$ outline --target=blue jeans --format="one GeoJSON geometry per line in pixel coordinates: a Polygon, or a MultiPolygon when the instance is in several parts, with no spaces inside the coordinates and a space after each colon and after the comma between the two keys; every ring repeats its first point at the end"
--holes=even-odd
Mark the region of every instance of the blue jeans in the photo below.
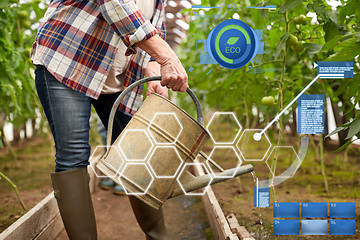
{"type": "MultiPolygon", "coordinates": [[[[89,164],[88,160],[90,156],[89,133],[90,126],[89,122],[91,111],[91,104],[92,104],[106,128],[108,124],[108,118],[113,104],[117,97],[120,93],[104,95],[103,93],[97,100],[91,98],[79,92],[73,90],[61,83],[43,66],[37,65],[35,72],[35,80],[37,92],[50,126],[54,139],[56,151],[55,160],[56,163],[55,172],[59,172],[81,167],[85,167],[89,164]]],[[[115,118],[112,137],[113,142],[131,119],[131,117],[117,110],[115,118]]]]}

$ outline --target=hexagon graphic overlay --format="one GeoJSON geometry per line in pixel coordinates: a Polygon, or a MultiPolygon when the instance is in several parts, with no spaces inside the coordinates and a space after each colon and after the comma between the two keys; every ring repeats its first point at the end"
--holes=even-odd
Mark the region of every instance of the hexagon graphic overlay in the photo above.
{"type": "Polygon", "coordinates": [[[118,178],[120,182],[121,182],[123,186],[126,186],[125,182],[129,182],[134,183],[130,185],[136,185],[137,190],[134,190],[130,191],[125,187],[124,187],[126,194],[131,195],[145,195],[154,180],[154,178],[151,173],[149,168],[147,167],[145,163],[127,163],[123,169],[121,173],[118,178]],[[126,178],[126,180],[125,180],[121,178],[126,178]]]}
{"type": "Polygon", "coordinates": [[[95,173],[96,177],[101,178],[115,177],[117,173],[122,169],[120,168],[124,165],[124,161],[123,158],[116,147],[114,146],[97,146],[92,154],[89,159],[90,164],[89,166],[91,170],[95,173]],[[106,149],[111,149],[112,154],[117,154],[118,156],[116,163],[118,165],[114,166],[110,165],[112,164],[108,164],[107,167],[111,168],[115,174],[111,176],[109,176],[105,175],[98,170],[96,170],[96,165],[105,152],[106,149]]]}
{"type": "Polygon", "coordinates": [[[267,159],[266,162],[267,165],[274,177],[275,176],[276,176],[284,178],[288,178],[292,177],[296,173],[295,172],[290,175],[286,174],[281,174],[283,173],[291,166],[295,158],[296,161],[300,161],[300,160],[295,150],[292,146],[275,146],[272,150],[267,159]]]}
{"type": "Polygon", "coordinates": [[[152,137],[156,144],[160,145],[167,144],[175,144],[183,129],[183,127],[176,115],[175,113],[171,112],[168,113],[164,112],[159,112],[154,115],[147,129],[152,137]]]}
{"type": "Polygon", "coordinates": [[[214,178],[233,178],[235,174],[235,170],[232,175],[220,175],[220,171],[216,168],[210,163],[209,159],[211,159],[221,166],[224,170],[232,168],[237,168],[241,165],[242,161],[240,156],[235,149],[235,147],[231,146],[215,146],[212,150],[208,157],[209,158],[205,161],[208,167],[211,171],[213,175],[214,178]]]}
{"type": "Polygon", "coordinates": [[[261,132],[261,129],[245,129],[241,135],[238,141],[237,140],[236,146],[244,160],[247,161],[262,161],[266,158],[265,157],[270,150],[272,145],[269,139],[265,133],[261,140],[257,141],[252,137],[256,133],[261,132]]]}
{"type": "Polygon", "coordinates": [[[153,148],[153,144],[149,135],[145,129],[126,129],[124,133],[122,135],[120,140],[118,144],[118,149],[119,147],[120,151],[124,156],[127,162],[128,161],[145,161],[148,156],[153,148]]]}
{"type": "Polygon", "coordinates": [[[174,146],[156,146],[154,150],[151,154],[148,161],[149,166],[156,178],[174,178],[183,165],[183,161],[180,156],[177,150],[174,146]]]}
{"type": "Polygon", "coordinates": [[[185,163],[179,174],[177,178],[177,181],[182,190],[185,195],[192,196],[201,196],[205,194],[211,183],[213,179],[212,176],[204,163],[196,162],[192,163],[185,163]],[[207,174],[209,178],[206,186],[203,188],[196,191],[191,192],[187,191],[184,187],[184,185],[186,185],[187,174],[192,174],[187,170],[191,167],[195,167],[196,166],[201,167],[205,173],[206,174],[207,174]]]}
{"type": "Polygon", "coordinates": [[[233,112],[215,112],[212,116],[206,128],[209,132],[211,138],[215,144],[233,144],[239,135],[242,128],[242,127],[238,120],[233,112]]]}

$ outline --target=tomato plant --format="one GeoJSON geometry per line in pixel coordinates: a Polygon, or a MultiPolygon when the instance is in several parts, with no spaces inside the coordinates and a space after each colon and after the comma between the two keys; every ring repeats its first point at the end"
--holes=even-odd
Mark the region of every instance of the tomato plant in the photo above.
{"type": "MultiPolygon", "coordinates": [[[[45,4],[40,0],[32,0],[20,2],[16,0],[2,0],[0,3],[0,98],[0,149],[6,142],[3,130],[5,120],[12,122],[16,128],[25,123],[27,119],[35,119],[36,115],[35,110],[39,105],[35,89],[34,78],[34,67],[30,59],[30,50],[36,34],[36,24],[43,15],[45,10],[45,4]]],[[[20,198],[16,185],[0,171],[0,176],[10,184],[15,192],[23,209],[25,209],[25,206],[20,198]]]]}
{"type": "MultiPolygon", "coordinates": [[[[265,126],[268,121],[297,95],[317,74],[313,64],[318,61],[354,61],[354,79],[331,80],[317,81],[306,93],[322,93],[329,97],[335,113],[335,118],[338,125],[348,124],[341,130],[345,130],[352,124],[356,124],[355,118],[359,115],[355,110],[355,105],[360,101],[360,89],[358,56],[360,52],[360,11],[356,4],[357,0],[342,1],[342,5],[335,10],[324,0],[311,0],[307,1],[295,0],[281,1],[277,0],[263,1],[237,1],[221,0],[217,1],[203,0],[202,6],[220,6],[220,8],[203,11],[187,10],[183,12],[191,18],[187,38],[177,50],[185,67],[192,67],[193,71],[189,72],[189,85],[197,91],[199,96],[206,107],[224,111],[235,111],[240,118],[246,122],[246,127],[258,127],[265,126]],[[266,53],[262,55],[257,55],[252,62],[240,69],[231,70],[215,65],[201,65],[199,60],[203,47],[195,42],[201,39],[206,39],[210,31],[220,22],[232,18],[237,18],[245,22],[254,29],[262,29],[263,35],[262,41],[266,41],[266,53]],[[271,108],[262,104],[263,96],[275,96],[278,108],[271,108]],[[250,6],[265,6],[269,4],[278,6],[275,11],[249,9],[250,6]],[[256,109],[266,117],[261,118],[254,115],[252,109],[256,109]],[[234,11],[228,8],[228,4],[235,4],[239,7],[234,11]]],[[[293,118],[296,104],[293,108],[284,115],[282,121],[286,126],[296,123],[293,118]]],[[[340,135],[340,145],[344,144],[347,140],[347,132],[340,135]]],[[[290,126],[295,132],[297,127],[290,126]]],[[[189,101],[184,98],[183,103],[189,101]]]]}
{"type": "MultiPolygon", "coordinates": [[[[36,34],[36,24],[43,15],[45,10],[45,4],[40,0],[32,0],[20,2],[16,0],[2,0],[0,4],[0,72],[0,132],[2,132],[5,119],[14,123],[15,127],[23,125],[27,119],[35,119],[35,108],[39,106],[36,94],[34,80],[34,67],[30,59],[30,50],[36,34]]],[[[2,145],[1,139],[4,140],[4,135],[0,133],[0,141],[2,145]]]]}

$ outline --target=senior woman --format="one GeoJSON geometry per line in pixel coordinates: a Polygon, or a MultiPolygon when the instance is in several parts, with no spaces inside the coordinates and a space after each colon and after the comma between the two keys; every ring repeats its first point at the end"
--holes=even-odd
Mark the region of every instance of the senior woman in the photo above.
{"type": "MultiPolygon", "coordinates": [[[[162,78],[161,82],[148,82],[148,93],[153,92],[165,95],[164,87],[183,92],[188,88],[187,75],[178,58],[165,41],[164,8],[164,0],[103,0],[52,0],[39,27],[32,53],[32,60],[36,67],[36,88],[50,126],[54,138],[56,151],[56,161],[55,173],[51,174],[54,191],[64,225],[70,239],[97,239],[96,222],[89,189],[87,167],[90,154],[89,137],[89,121],[92,103],[106,127],[108,117],[112,104],[121,91],[134,82],[144,77],[145,73],[149,76],[161,74],[162,78]],[[108,78],[116,69],[112,68],[116,55],[130,56],[124,65],[119,66],[123,69],[113,78],[108,78]]],[[[153,209],[132,196],[130,201],[139,224],[148,239],[167,239],[162,211],[153,209]]],[[[117,136],[140,106],[142,99],[142,87],[137,87],[129,94],[116,115],[114,134],[117,136]]]]}

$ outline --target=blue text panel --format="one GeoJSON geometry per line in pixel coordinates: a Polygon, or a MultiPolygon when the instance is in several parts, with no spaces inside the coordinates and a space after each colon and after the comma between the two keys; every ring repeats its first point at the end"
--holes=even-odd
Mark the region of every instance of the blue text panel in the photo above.
{"type": "Polygon", "coordinates": [[[328,220],[301,220],[301,234],[304,235],[328,235],[328,220]]]}
{"type": "Polygon", "coordinates": [[[274,218],[299,218],[300,214],[299,213],[299,203],[297,202],[275,202],[274,205],[273,214],[274,212],[274,218]]]}
{"type": "Polygon", "coordinates": [[[355,218],[355,211],[356,213],[355,206],[355,202],[331,202],[330,205],[330,217],[333,218],[355,218]]]}
{"type": "Polygon", "coordinates": [[[299,220],[274,220],[273,222],[274,226],[273,227],[274,235],[299,235],[300,233],[299,222],[300,224],[299,220]]]}
{"type": "Polygon", "coordinates": [[[328,203],[324,202],[303,202],[301,205],[301,216],[305,218],[327,218],[328,216],[328,203]]]}
{"type": "Polygon", "coordinates": [[[330,220],[330,235],[355,235],[355,228],[356,230],[355,224],[355,220],[330,220]]]}

